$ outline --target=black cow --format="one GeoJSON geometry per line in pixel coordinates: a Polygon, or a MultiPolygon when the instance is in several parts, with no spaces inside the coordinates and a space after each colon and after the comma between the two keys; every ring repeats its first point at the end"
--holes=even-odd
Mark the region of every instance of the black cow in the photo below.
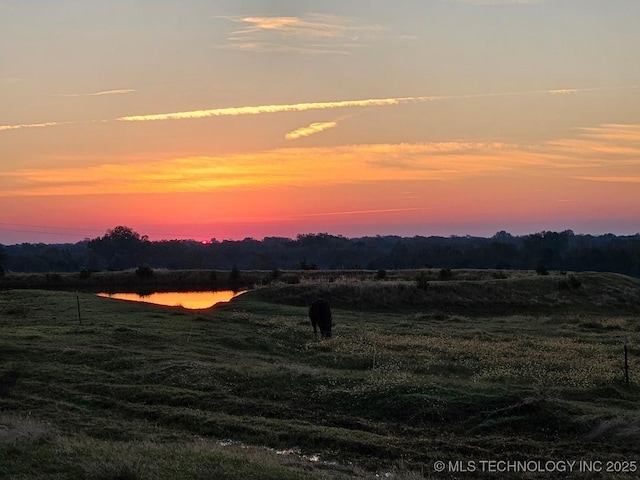
{"type": "Polygon", "coordinates": [[[332,318],[329,302],[323,299],[318,299],[312,303],[309,309],[309,316],[314,330],[314,334],[317,335],[317,327],[318,327],[323,338],[331,338],[332,318]]]}

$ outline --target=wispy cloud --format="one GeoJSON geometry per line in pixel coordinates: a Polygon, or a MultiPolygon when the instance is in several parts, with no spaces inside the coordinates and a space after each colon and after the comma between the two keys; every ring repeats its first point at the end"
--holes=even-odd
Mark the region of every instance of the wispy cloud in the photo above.
{"type": "Polygon", "coordinates": [[[36,129],[50,127],[55,127],[67,125],[87,124],[104,123],[110,122],[106,120],[88,120],[86,121],[75,121],[53,122],[48,122],[28,124],[0,125],[0,132],[5,131],[15,130],[30,129],[36,129]]]}
{"type": "Polygon", "coordinates": [[[380,144],[314,148],[284,148],[259,153],[170,159],[165,161],[134,162],[127,164],[106,163],[87,167],[26,169],[5,173],[0,181],[0,196],[15,195],[74,195],[216,191],[234,188],[249,188],[291,185],[302,186],[416,179],[441,180],[461,175],[467,176],[504,170],[505,166],[490,160],[499,150],[508,148],[500,144],[488,144],[448,142],[423,144],[380,144]],[[454,164],[451,160],[454,151],[458,156],[454,164]]]}
{"type": "MultiPolygon", "coordinates": [[[[574,94],[603,91],[618,90],[639,89],[640,86],[627,86],[625,87],[599,87],[508,92],[486,93],[459,95],[426,96],[381,98],[299,103],[217,108],[177,112],[124,116],[114,119],[121,122],[138,122],[195,119],[214,117],[253,115],[288,112],[302,112],[307,111],[352,108],[363,108],[393,106],[405,104],[453,100],[532,95],[558,95],[570,93],[574,94]]],[[[106,122],[110,120],[94,120],[85,122],[49,122],[0,126],[0,131],[18,129],[47,127],[73,123],[89,123],[106,122]]],[[[97,92],[96,94],[115,94],[114,91],[97,92]]],[[[334,124],[327,128],[335,128],[334,124]]]]}
{"type": "Polygon", "coordinates": [[[192,119],[222,116],[254,115],[268,113],[291,112],[345,108],[393,106],[402,104],[449,100],[457,100],[496,97],[548,94],[554,95],[570,93],[574,94],[619,89],[636,89],[640,87],[636,86],[629,87],[604,87],[544,90],[511,92],[488,93],[457,95],[398,97],[322,102],[315,102],[291,104],[280,104],[256,106],[232,107],[169,113],[151,114],[119,117],[117,121],[150,121],[192,119]]]}
{"type": "Polygon", "coordinates": [[[366,37],[377,31],[381,31],[381,27],[374,25],[362,25],[353,20],[333,15],[319,14],[311,14],[304,16],[268,16],[222,17],[242,25],[238,29],[232,32],[228,39],[227,47],[246,51],[263,52],[289,52],[293,51],[305,53],[320,54],[349,54],[351,50],[364,42],[366,37]]]}
{"type": "Polygon", "coordinates": [[[580,131],[577,137],[532,145],[520,145],[491,142],[443,142],[408,144],[372,144],[306,148],[283,148],[257,153],[179,158],[162,161],[146,161],[139,159],[130,163],[107,163],[86,167],[29,169],[4,172],[0,180],[0,196],[81,195],[106,194],[192,192],[207,192],[291,186],[305,187],[374,182],[417,181],[447,182],[475,178],[493,179],[500,178],[529,183],[532,178],[551,178],[595,182],[638,183],[640,167],[640,125],[604,125],[580,131]]]}
{"type": "Polygon", "coordinates": [[[97,96],[120,95],[133,93],[137,91],[133,89],[115,89],[113,90],[108,90],[91,93],[67,94],[55,94],[52,96],[63,97],[76,97],[97,96]]]}
{"type": "Polygon", "coordinates": [[[616,165],[620,167],[630,164],[637,166],[640,162],[640,125],[605,124],[597,127],[578,128],[578,135],[574,138],[554,140],[547,143],[557,154],[564,154],[570,152],[581,152],[582,158],[586,160],[591,158],[596,159],[605,157],[616,158],[616,165]]]}
{"type": "Polygon", "coordinates": [[[386,213],[410,212],[415,211],[430,210],[437,207],[411,207],[409,208],[396,208],[380,209],[358,210],[328,212],[316,213],[309,213],[294,215],[290,215],[289,218],[317,217],[336,216],[343,216],[362,215],[386,213]]]}
{"type": "Polygon", "coordinates": [[[296,112],[354,107],[367,107],[386,106],[429,101],[444,97],[400,97],[396,98],[390,98],[336,101],[328,102],[315,102],[291,104],[280,104],[256,106],[232,107],[170,113],[152,114],[120,117],[116,120],[130,122],[193,119],[223,116],[255,115],[269,113],[296,112]]]}
{"type": "Polygon", "coordinates": [[[589,127],[580,129],[583,135],[594,139],[603,140],[607,140],[630,141],[635,142],[640,141],[640,125],[616,124],[607,124],[597,127],[589,127]]]}
{"type": "Polygon", "coordinates": [[[45,122],[47,123],[29,124],[5,125],[0,125],[0,131],[16,130],[23,129],[41,128],[61,125],[70,122],[45,122]]]}
{"type": "Polygon", "coordinates": [[[548,0],[452,0],[457,2],[472,5],[519,5],[532,4],[543,3],[548,0]]]}
{"type": "Polygon", "coordinates": [[[574,177],[575,179],[589,181],[597,182],[618,183],[627,183],[640,184],[640,176],[622,176],[624,177],[616,176],[590,176],[592,177],[584,176],[579,177],[574,177]]]}
{"type": "Polygon", "coordinates": [[[304,137],[310,136],[324,131],[330,129],[335,128],[339,123],[332,121],[330,122],[321,122],[313,123],[305,127],[301,127],[286,134],[285,137],[288,140],[295,140],[304,137]]]}
{"type": "Polygon", "coordinates": [[[556,90],[549,90],[548,93],[554,95],[566,95],[579,93],[582,90],[578,89],[560,89],[556,90]]]}

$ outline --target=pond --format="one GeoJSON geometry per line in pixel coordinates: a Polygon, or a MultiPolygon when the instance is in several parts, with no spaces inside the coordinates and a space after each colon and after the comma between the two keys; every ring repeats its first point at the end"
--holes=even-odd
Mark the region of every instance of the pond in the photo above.
{"type": "Polygon", "coordinates": [[[99,293],[97,296],[122,300],[143,302],[169,306],[179,306],[188,309],[204,309],[209,308],[219,303],[227,302],[246,291],[240,291],[224,290],[222,291],[202,291],[180,292],[157,292],[149,294],[125,293],[99,293]]]}

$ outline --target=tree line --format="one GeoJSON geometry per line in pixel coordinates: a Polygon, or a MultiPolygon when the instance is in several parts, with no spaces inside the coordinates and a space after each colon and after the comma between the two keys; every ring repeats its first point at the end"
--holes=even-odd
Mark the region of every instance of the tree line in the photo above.
{"type": "Polygon", "coordinates": [[[268,236],[262,240],[252,239],[200,242],[193,240],[174,240],[152,241],[127,226],[118,226],[99,237],[72,244],[36,244],[0,245],[0,272],[58,272],[124,270],[141,267],[173,269],[215,269],[230,270],[234,268],[250,270],[339,269],[470,268],[513,269],[539,269],[574,271],[609,271],[640,277],[640,234],[628,236],[575,234],[570,230],[559,232],[546,231],[522,236],[514,236],[502,230],[489,238],[470,236],[416,236],[412,237],[378,236],[351,238],[324,233],[299,235],[294,239],[268,236]]]}

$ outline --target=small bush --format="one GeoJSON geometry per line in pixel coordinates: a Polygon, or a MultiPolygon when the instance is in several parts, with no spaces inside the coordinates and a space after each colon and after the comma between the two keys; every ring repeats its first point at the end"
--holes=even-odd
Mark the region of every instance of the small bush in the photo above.
{"type": "Polygon", "coordinates": [[[91,271],[86,269],[84,269],[80,271],[79,275],[80,279],[88,279],[91,275],[91,271]]]}
{"type": "Polygon", "coordinates": [[[0,313],[4,313],[4,314],[21,318],[26,318],[29,312],[29,308],[23,305],[10,305],[2,311],[0,313]]]}
{"type": "Polygon", "coordinates": [[[376,280],[385,280],[387,276],[387,274],[386,270],[382,269],[381,269],[377,271],[376,276],[376,280]]]}
{"type": "Polygon", "coordinates": [[[426,272],[422,271],[420,273],[416,279],[417,288],[423,290],[427,290],[429,286],[429,281],[426,272]]]}
{"type": "Polygon", "coordinates": [[[9,369],[3,372],[0,372],[0,398],[5,398],[10,396],[12,391],[18,380],[21,375],[21,372],[19,368],[12,365],[9,369]]]}
{"type": "Polygon", "coordinates": [[[140,266],[136,269],[136,273],[139,277],[144,278],[148,278],[153,276],[153,269],[147,266],[140,266]]]}
{"type": "Polygon", "coordinates": [[[439,272],[439,276],[440,280],[450,280],[453,278],[453,274],[450,268],[442,268],[439,272]]]}
{"type": "Polygon", "coordinates": [[[229,281],[232,287],[235,288],[239,286],[241,282],[241,274],[238,268],[234,265],[230,273],[229,277],[229,281]]]}
{"type": "Polygon", "coordinates": [[[576,289],[581,287],[582,283],[580,279],[577,276],[573,275],[569,275],[568,280],[567,280],[572,289],[576,289]]]}
{"type": "Polygon", "coordinates": [[[44,276],[46,277],[46,281],[52,283],[56,283],[60,282],[62,278],[60,274],[58,273],[48,273],[44,276]]]}
{"type": "Polygon", "coordinates": [[[301,282],[301,277],[297,275],[288,275],[282,277],[282,281],[287,284],[291,285],[300,284],[301,282]]]}
{"type": "Polygon", "coordinates": [[[308,263],[306,259],[304,259],[299,262],[299,267],[297,267],[301,270],[317,270],[318,266],[314,263],[308,263]]]}
{"type": "Polygon", "coordinates": [[[569,290],[576,289],[580,288],[582,284],[581,280],[574,275],[570,275],[566,278],[558,282],[558,286],[559,290],[569,290]]]}
{"type": "Polygon", "coordinates": [[[549,271],[548,270],[545,266],[541,265],[536,268],[536,272],[537,274],[542,276],[547,275],[549,275],[549,271]]]}

